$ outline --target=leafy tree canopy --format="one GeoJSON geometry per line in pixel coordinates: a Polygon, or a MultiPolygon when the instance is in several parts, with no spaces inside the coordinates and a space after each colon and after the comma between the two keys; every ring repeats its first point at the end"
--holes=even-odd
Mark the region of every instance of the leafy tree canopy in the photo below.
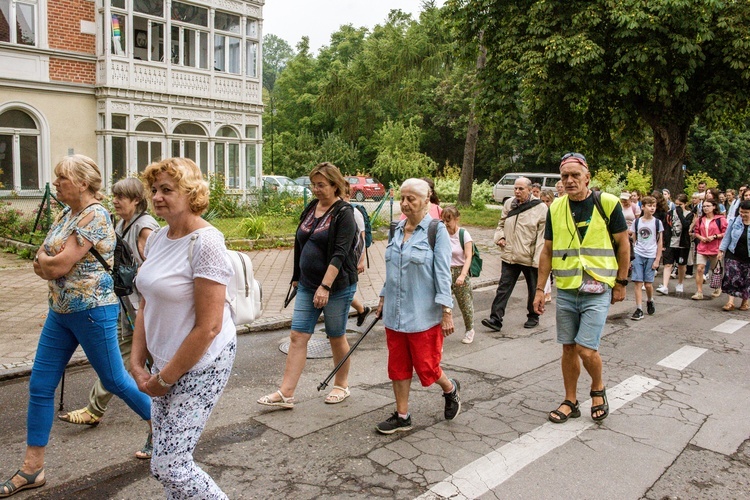
{"type": "Polygon", "coordinates": [[[481,33],[488,52],[486,68],[480,76],[483,82],[480,108],[488,118],[518,123],[531,122],[538,143],[551,158],[570,150],[583,150],[594,165],[603,158],[626,158],[628,148],[643,142],[644,126],[651,130],[653,141],[653,184],[679,191],[683,182],[681,166],[685,157],[689,130],[697,118],[711,127],[731,125],[749,105],[750,92],[750,2],[729,0],[575,0],[569,2],[484,0],[449,0],[447,5],[465,47],[476,46],[481,33]]]}

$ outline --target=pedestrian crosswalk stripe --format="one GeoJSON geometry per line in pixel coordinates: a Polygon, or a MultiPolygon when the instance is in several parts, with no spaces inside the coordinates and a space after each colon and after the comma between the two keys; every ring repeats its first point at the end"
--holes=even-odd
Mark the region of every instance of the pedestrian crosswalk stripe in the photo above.
{"type": "MultiPolygon", "coordinates": [[[[525,467],[544,455],[579,435],[595,424],[590,419],[568,420],[565,424],[556,424],[549,422],[514,440],[463,467],[444,480],[434,485],[417,499],[432,499],[442,497],[454,499],[464,499],[477,498],[501,484],[525,467]]],[[[646,377],[636,375],[607,390],[610,412],[614,411],[659,385],[659,381],[646,377]]],[[[581,404],[581,411],[589,412],[591,399],[581,404]]]]}
{"type": "Polygon", "coordinates": [[[658,365],[677,370],[682,370],[708,350],[707,349],[690,346],[685,346],[658,362],[658,365]]]}
{"type": "Polygon", "coordinates": [[[741,328],[750,323],[750,322],[741,320],[731,319],[733,320],[728,320],[715,327],[711,331],[723,333],[732,334],[741,328]]]}

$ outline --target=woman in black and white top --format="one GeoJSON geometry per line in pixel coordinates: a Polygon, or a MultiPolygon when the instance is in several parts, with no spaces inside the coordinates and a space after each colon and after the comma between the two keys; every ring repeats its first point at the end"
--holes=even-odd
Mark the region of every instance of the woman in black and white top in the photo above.
{"type": "Polygon", "coordinates": [[[148,166],[142,176],[150,189],[154,212],[169,224],[149,237],[145,250],[146,259],[138,275],[138,286],[142,297],[140,310],[136,321],[131,358],[131,371],[141,390],[152,397],[153,451],[150,470],[162,483],[169,498],[228,498],[213,480],[195,464],[192,454],[205,425],[229,378],[236,351],[236,332],[226,295],[226,286],[233,274],[222,233],[199,216],[208,206],[208,187],[194,161],[183,158],[170,158],[148,166]],[[143,369],[148,353],[154,359],[151,373],[143,369]]]}

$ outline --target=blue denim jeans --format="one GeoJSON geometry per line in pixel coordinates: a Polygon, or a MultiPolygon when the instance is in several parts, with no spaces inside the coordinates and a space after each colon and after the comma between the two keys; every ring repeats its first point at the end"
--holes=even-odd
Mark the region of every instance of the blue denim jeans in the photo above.
{"type": "Polygon", "coordinates": [[[32,446],[47,446],[54,416],[54,395],[65,368],[77,347],[81,345],[89,361],[107,390],[118,396],[144,420],[150,420],[151,399],[139,390],[133,378],[126,372],[118,346],[117,327],[119,304],[98,307],[80,312],[65,314],[56,313],[50,309],[41,334],[32,370],[29,387],[30,395],[27,417],[27,445],[32,446]]]}
{"type": "Polygon", "coordinates": [[[563,344],[577,344],[593,350],[598,350],[602,333],[605,325],[610,306],[612,289],[607,286],[607,292],[600,294],[593,294],[580,292],[576,289],[570,290],[558,289],[556,314],[557,332],[557,342],[563,344]]]}
{"type": "Polygon", "coordinates": [[[327,337],[340,337],[346,334],[346,327],[350,306],[356,290],[357,284],[355,283],[345,288],[330,293],[328,303],[322,308],[315,308],[313,304],[313,298],[316,290],[299,284],[292,319],[291,329],[298,332],[312,334],[320,314],[324,313],[324,320],[327,337]]]}

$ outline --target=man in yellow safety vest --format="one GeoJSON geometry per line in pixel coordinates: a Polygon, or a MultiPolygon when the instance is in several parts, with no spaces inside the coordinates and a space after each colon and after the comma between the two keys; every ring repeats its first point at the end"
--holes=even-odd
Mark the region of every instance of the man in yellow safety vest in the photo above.
{"type": "MultiPolygon", "coordinates": [[[[578,153],[568,153],[562,157],[560,167],[561,179],[565,188],[565,195],[555,199],[550,208],[546,222],[544,246],[540,257],[537,283],[545,283],[551,271],[555,276],[558,291],[556,301],[557,339],[563,346],[561,365],[565,390],[565,400],[547,416],[551,422],[561,423],[580,416],[577,388],[581,362],[591,378],[591,415],[593,420],[600,421],[608,416],[609,408],[602,373],[602,361],[598,351],[601,337],[611,303],[624,300],[630,261],[627,225],[618,198],[610,194],[595,192],[589,189],[590,174],[585,157],[578,153]]],[[[534,308],[538,314],[543,314],[545,307],[544,287],[537,286],[534,301],[534,308]]]]}

